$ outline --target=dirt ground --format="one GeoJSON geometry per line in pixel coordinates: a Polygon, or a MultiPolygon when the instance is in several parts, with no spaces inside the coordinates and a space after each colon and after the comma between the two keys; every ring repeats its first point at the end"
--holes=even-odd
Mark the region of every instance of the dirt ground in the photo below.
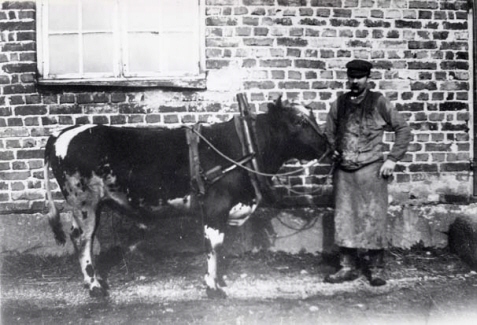
{"type": "Polygon", "coordinates": [[[371,286],[362,278],[346,284],[327,284],[323,282],[324,276],[336,268],[336,258],[306,254],[293,255],[263,251],[224,258],[228,299],[220,300],[208,300],[202,279],[206,266],[203,254],[160,254],[149,252],[124,254],[118,247],[102,255],[100,269],[110,286],[109,297],[99,299],[91,298],[82,286],[82,279],[76,259],[72,256],[43,258],[38,256],[14,255],[2,256],[1,295],[2,324],[376,324],[477,324],[477,274],[446,250],[432,251],[417,247],[410,251],[392,250],[387,256],[390,280],[386,286],[377,288],[371,286]]]}

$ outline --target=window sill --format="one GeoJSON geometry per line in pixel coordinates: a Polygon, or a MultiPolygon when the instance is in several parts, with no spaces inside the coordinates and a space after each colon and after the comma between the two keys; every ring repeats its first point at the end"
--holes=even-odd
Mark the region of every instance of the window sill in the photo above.
{"type": "Polygon", "coordinates": [[[187,89],[206,90],[206,76],[204,72],[202,75],[191,77],[163,78],[159,79],[155,78],[109,78],[87,79],[78,78],[64,79],[50,79],[38,78],[38,85],[45,86],[96,86],[119,87],[124,87],[151,88],[155,87],[160,88],[176,88],[187,89]]]}

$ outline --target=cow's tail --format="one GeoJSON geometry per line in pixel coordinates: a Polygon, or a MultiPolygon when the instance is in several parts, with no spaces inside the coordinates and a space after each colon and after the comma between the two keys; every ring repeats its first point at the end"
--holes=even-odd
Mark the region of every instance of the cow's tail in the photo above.
{"type": "Polygon", "coordinates": [[[53,200],[53,198],[50,187],[49,166],[50,168],[50,156],[52,147],[56,139],[52,135],[48,140],[45,151],[45,162],[44,166],[45,186],[47,198],[47,202],[49,207],[48,218],[50,226],[54,234],[55,239],[58,244],[64,245],[66,241],[66,236],[63,230],[60,215],[53,200]]]}

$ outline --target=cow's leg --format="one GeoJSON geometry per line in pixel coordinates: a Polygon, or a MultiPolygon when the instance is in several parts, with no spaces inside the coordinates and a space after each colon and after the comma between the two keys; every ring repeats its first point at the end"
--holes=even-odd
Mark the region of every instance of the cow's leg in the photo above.
{"type": "Polygon", "coordinates": [[[73,212],[73,216],[72,225],[70,231],[70,238],[73,244],[76,253],[79,254],[79,252],[81,244],[81,236],[83,232],[81,225],[82,225],[81,219],[79,219],[76,213],[79,213],[76,211],[73,212]]]}
{"type": "Polygon", "coordinates": [[[219,277],[219,264],[221,247],[224,241],[224,226],[216,226],[208,224],[209,225],[204,225],[204,235],[207,257],[207,272],[205,276],[206,287],[207,296],[210,298],[225,298],[226,296],[225,292],[220,287],[225,284],[223,282],[219,277]]]}
{"type": "Polygon", "coordinates": [[[91,206],[86,208],[81,212],[82,216],[76,218],[78,229],[73,225],[71,236],[77,250],[81,269],[84,279],[85,287],[89,289],[90,295],[94,297],[103,296],[107,295],[106,288],[101,284],[102,280],[97,273],[94,266],[93,245],[95,231],[99,220],[99,211],[96,206],[91,206]]]}
{"type": "Polygon", "coordinates": [[[232,205],[230,193],[222,188],[211,188],[207,194],[203,202],[204,234],[205,247],[207,255],[207,272],[205,276],[206,287],[206,291],[209,298],[225,298],[226,294],[222,289],[225,285],[220,271],[221,253],[221,249],[224,242],[225,230],[227,225],[228,213],[232,205]]]}

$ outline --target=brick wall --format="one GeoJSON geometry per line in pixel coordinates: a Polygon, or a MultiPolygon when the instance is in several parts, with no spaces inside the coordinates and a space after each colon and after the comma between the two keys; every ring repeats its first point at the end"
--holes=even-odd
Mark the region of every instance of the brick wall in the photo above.
{"type": "MultiPolygon", "coordinates": [[[[439,0],[430,1],[384,0],[204,0],[206,6],[205,29],[206,45],[207,91],[176,91],[153,88],[143,90],[123,88],[40,87],[36,85],[35,1],[2,1],[0,5],[0,212],[38,211],[44,208],[43,150],[47,137],[53,131],[73,124],[98,123],[117,125],[158,126],[205,121],[212,117],[225,120],[238,111],[234,95],[240,91],[246,92],[251,103],[257,111],[265,110],[267,102],[279,96],[309,102],[322,123],[332,101],[346,89],[345,63],[356,57],[374,62],[371,86],[387,95],[408,120],[414,131],[414,139],[391,187],[395,202],[412,200],[429,201],[467,200],[471,194],[471,175],[470,168],[472,115],[470,111],[471,77],[469,50],[471,36],[468,22],[467,1],[439,0]]],[[[325,166],[310,169],[306,174],[285,180],[296,189],[309,191],[309,195],[295,195],[283,189],[284,200],[289,203],[304,204],[325,202],[331,189],[323,175],[328,170],[325,166]]],[[[389,133],[386,141],[393,141],[389,133]]]]}

